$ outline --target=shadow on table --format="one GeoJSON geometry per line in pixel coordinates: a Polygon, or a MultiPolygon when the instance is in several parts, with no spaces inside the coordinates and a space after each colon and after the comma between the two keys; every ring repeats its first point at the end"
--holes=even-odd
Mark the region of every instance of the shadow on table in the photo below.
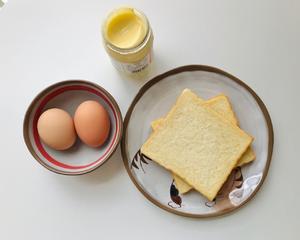
{"type": "Polygon", "coordinates": [[[88,182],[92,184],[99,184],[104,183],[115,177],[115,176],[121,172],[124,167],[120,149],[120,145],[115,152],[113,154],[110,159],[97,169],[92,172],[86,174],[81,176],[79,176],[80,180],[88,182]]]}

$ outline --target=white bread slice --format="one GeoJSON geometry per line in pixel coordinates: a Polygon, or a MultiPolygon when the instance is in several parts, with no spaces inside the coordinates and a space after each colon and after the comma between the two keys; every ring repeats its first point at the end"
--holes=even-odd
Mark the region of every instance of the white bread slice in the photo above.
{"type": "Polygon", "coordinates": [[[167,169],[173,172],[209,199],[213,200],[221,187],[236,164],[238,160],[252,142],[252,137],[247,134],[229,121],[225,120],[208,106],[202,103],[194,93],[189,90],[184,90],[178,99],[175,105],[166,117],[164,124],[155,131],[151,135],[141,148],[141,152],[167,169]]]}
{"type": "MultiPolygon", "coordinates": [[[[211,109],[217,112],[225,118],[226,118],[231,122],[236,125],[238,125],[238,122],[233,111],[230,103],[228,98],[224,95],[220,95],[208,100],[203,104],[206,104],[211,107],[211,109]]],[[[250,145],[249,147],[241,157],[238,161],[237,166],[241,166],[250,162],[254,160],[255,158],[255,154],[250,145]]],[[[175,181],[176,186],[179,192],[182,194],[186,193],[192,189],[192,187],[187,183],[175,174],[173,174],[173,177],[175,181]]],[[[154,131],[164,122],[164,118],[160,118],[151,122],[151,126],[154,131]]],[[[198,98],[202,100],[200,97],[198,98]]]]}

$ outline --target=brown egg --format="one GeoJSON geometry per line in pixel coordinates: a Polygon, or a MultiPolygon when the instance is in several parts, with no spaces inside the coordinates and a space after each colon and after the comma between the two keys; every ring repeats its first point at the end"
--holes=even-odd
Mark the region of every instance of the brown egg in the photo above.
{"type": "Polygon", "coordinates": [[[97,147],[102,145],[108,137],[110,129],[110,121],[109,116],[107,112],[103,106],[99,103],[95,101],[86,101],[81,104],[77,108],[74,116],[74,120],[75,128],[80,139],[86,144],[92,147],[97,147]]]}
{"type": "Polygon", "coordinates": [[[65,111],[61,109],[56,108],[52,108],[42,113],[38,120],[37,127],[38,133],[42,141],[50,147],[57,150],[65,150],[71,147],[74,143],[76,139],[76,134],[73,122],[73,120],[69,114],[65,111]]]}

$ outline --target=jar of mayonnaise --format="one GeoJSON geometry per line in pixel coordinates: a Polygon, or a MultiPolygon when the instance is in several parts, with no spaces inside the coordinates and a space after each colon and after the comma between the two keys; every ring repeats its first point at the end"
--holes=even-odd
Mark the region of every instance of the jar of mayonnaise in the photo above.
{"type": "Polygon", "coordinates": [[[104,42],[105,49],[111,58],[113,65],[122,72],[129,74],[135,74],[143,71],[148,68],[152,61],[153,34],[147,17],[141,12],[133,8],[127,7],[123,7],[115,10],[110,13],[104,22],[102,29],[102,33],[104,42]]]}

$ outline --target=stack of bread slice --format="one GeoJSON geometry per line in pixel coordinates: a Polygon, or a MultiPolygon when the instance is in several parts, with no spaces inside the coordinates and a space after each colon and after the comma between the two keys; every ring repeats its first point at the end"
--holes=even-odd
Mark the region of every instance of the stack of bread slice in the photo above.
{"type": "Polygon", "coordinates": [[[213,200],[231,172],[237,166],[241,166],[254,160],[255,154],[250,146],[253,138],[238,127],[238,123],[229,101],[225,95],[221,95],[206,101],[199,97],[189,89],[185,89],[178,98],[175,104],[169,112],[166,117],[153,121],[151,125],[153,132],[141,148],[141,152],[145,155],[172,172],[177,188],[181,194],[183,194],[194,188],[210,200],[213,200]]]}

